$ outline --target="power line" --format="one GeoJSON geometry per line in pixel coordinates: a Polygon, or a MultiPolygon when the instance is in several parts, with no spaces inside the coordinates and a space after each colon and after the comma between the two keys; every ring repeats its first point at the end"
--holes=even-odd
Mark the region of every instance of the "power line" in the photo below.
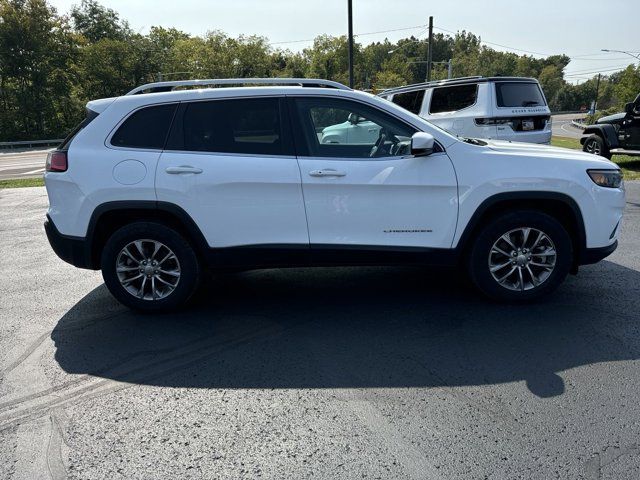
{"type": "MultiPolygon", "coordinates": [[[[417,25],[419,26],[407,27],[393,29],[370,32],[366,32],[357,34],[354,34],[354,37],[364,36],[377,34],[384,33],[389,33],[393,32],[402,31],[413,30],[426,27],[426,25],[417,25]]],[[[300,43],[314,41],[315,38],[311,39],[297,40],[288,41],[272,42],[269,44],[274,45],[287,44],[300,43]]]]}
{"type": "Polygon", "coordinates": [[[628,65],[626,66],[614,67],[606,69],[601,69],[590,71],[584,71],[569,73],[565,73],[563,77],[576,77],[585,76],[590,74],[607,73],[614,73],[621,70],[624,70],[628,65]]]}
{"type": "MultiPolygon", "coordinates": [[[[480,43],[498,46],[512,50],[543,56],[551,56],[551,54],[544,53],[531,51],[512,47],[505,45],[487,41],[480,38],[480,43]]],[[[448,33],[455,34],[459,33],[440,27],[433,26],[437,29],[448,33]]]]}
{"type": "Polygon", "coordinates": [[[593,71],[597,71],[596,72],[605,70],[607,69],[624,68],[633,63],[627,63],[623,65],[611,65],[598,68],[594,67],[578,70],[571,70],[563,73],[570,74],[585,73],[589,73],[593,71]]]}
{"type": "MultiPolygon", "coordinates": [[[[480,43],[498,46],[504,48],[516,51],[538,55],[547,57],[560,54],[554,54],[537,52],[513,47],[506,45],[488,41],[482,40],[480,36],[480,43]]],[[[609,58],[593,59],[585,58],[583,57],[594,55],[601,55],[599,54],[583,54],[585,55],[571,56],[567,56],[572,60],[598,61],[601,60],[608,61],[627,60],[623,57],[617,58],[609,58]]],[[[441,27],[433,27],[437,29],[454,35],[458,33],[441,27]]]]}

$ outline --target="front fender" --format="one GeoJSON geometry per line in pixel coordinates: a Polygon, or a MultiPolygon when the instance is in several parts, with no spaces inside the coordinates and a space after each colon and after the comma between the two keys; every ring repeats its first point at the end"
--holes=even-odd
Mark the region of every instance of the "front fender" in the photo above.
{"type": "Polygon", "coordinates": [[[605,144],[609,149],[618,148],[619,144],[617,132],[614,126],[609,124],[604,124],[600,125],[591,125],[585,128],[583,135],[580,140],[581,145],[584,145],[586,139],[593,135],[598,135],[604,140],[605,144]]]}

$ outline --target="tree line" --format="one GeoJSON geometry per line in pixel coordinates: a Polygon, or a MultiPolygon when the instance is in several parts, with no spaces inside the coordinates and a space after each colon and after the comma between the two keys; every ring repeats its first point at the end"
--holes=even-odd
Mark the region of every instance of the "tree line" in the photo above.
{"type": "MultiPolygon", "coordinates": [[[[0,141],[54,138],[62,136],[83,118],[84,106],[88,100],[121,95],[138,85],[153,81],[198,78],[251,77],[316,77],[348,83],[347,37],[318,36],[310,47],[298,52],[273,47],[265,37],[245,34],[235,38],[215,29],[202,36],[194,36],[174,28],[152,27],[147,35],[137,33],[114,11],[101,5],[97,0],[83,0],[67,13],[60,14],[45,0],[0,0],[0,141]]],[[[596,82],[595,77],[579,85],[572,85],[565,80],[563,70],[571,60],[563,54],[541,58],[494,50],[481,43],[480,37],[462,30],[454,35],[439,33],[433,36],[433,62],[445,62],[452,59],[453,77],[480,75],[524,76],[538,78],[553,111],[575,110],[588,105],[595,98],[596,82]]],[[[387,40],[366,45],[355,42],[354,60],[356,88],[376,90],[426,80],[427,41],[409,37],[394,43],[387,40]]],[[[599,90],[599,108],[620,108],[640,91],[640,67],[630,65],[626,70],[602,77],[599,90]]],[[[443,63],[435,63],[431,79],[447,78],[447,66],[443,63]]]]}

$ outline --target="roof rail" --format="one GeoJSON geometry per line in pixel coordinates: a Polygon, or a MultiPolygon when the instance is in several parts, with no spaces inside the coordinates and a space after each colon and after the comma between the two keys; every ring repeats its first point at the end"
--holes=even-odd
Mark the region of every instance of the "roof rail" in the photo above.
{"type": "Polygon", "coordinates": [[[450,83],[462,83],[466,81],[476,80],[484,78],[483,76],[469,76],[465,77],[461,77],[449,79],[438,80],[426,82],[422,82],[403,86],[386,89],[380,92],[379,95],[391,93],[402,90],[408,90],[421,87],[427,87],[445,84],[450,83]]]}
{"type": "Polygon", "coordinates": [[[155,93],[171,91],[179,87],[198,87],[205,88],[213,86],[232,85],[294,85],[308,87],[319,87],[332,88],[344,90],[351,90],[350,88],[340,83],[333,81],[321,79],[295,78],[228,78],[226,79],[203,79],[176,81],[155,82],[139,86],[128,92],[126,95],[132,95],[144,93],[155,93]]]}
{"type": "Polygon", "coordinates": [[[487,77],[483,76],[469,76],[467,77],[463,77],[426,82],[391,88],[382,91],[377,95],[385,95],[398,93],[409,92],[426,88],[438,86],[463,85],[468,83],[496,81],[509,82],[539,82],[534,78],[527,77],[497,76],[491,76],[487,77]]]}

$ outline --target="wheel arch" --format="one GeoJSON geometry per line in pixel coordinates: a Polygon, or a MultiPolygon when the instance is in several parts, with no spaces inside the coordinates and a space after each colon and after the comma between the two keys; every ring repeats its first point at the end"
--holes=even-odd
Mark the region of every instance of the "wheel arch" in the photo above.
{"type": "Polygon", "coordinates": [[[614,126],[609,124],[604,124],[600,125],[591,125],[586,127],[583,132],[583,135],[580,139],[580,144],[584,145],[586,139],[593,135],[596,135],[602,138],[606,145],[609,149],[613,148],[617,148],[619,144],[617,133],[614,126]]]}
{"type": "Polygon", "coordinates": [[[160,223],[174,229],[183,235],[193,246],[198,256],[204,258],[208,249],[208,245],[203,234],[190,216],[180,207],[172,203],[155,201],[113,201],[99,205],[94,211],[89,222],[86,239],[90,249],[90,266],[95,269],[99,268],[101,251],[109,237],[118,229],[128,224],[140,221],[148,221],[160,223]]]}
{"type": "Polygon", "coordinates": [[[508,192],[496,194],[483,201],[473,214],[462,233],[456,247],[461,253],[464,258],[468,255],[472,241],[480,230],[492,219],[501,214],[511,210],[536,210],[547,214],[558,220],[568,231],[574,247],[574,262],[576,266],[581,254],[586,248],[586,232],[582,213],[576,201],[568,195],[556,192],[522,191],[520,192],[508,192]]]}

